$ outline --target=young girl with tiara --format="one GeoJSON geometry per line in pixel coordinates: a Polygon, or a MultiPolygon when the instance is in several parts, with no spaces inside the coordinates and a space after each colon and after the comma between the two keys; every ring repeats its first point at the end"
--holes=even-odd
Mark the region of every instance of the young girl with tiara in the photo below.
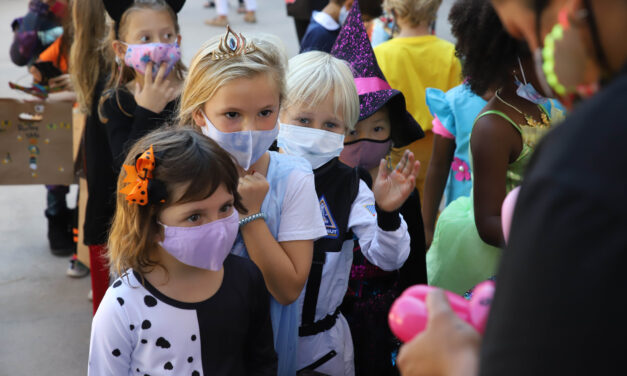
{"type": "Polygon", "coordinates": [[[450,12],[467,20],[459,31],[457,36],[461,54],[466,58],[463,71],[473,92],[481,93],[493,88],[496,92],[474,122],[470,140],[470,160],[473,167],[473,184],[472,197],[460,197],[449,205],[441,214],[437,223],[432,244],[427,255],[427,263],[429,283],[461,294],[483,280],[494,275],[501,255],[500,247],[504,244],[503,231],[501,225],[501,208],[506,194],[521,183],[525,169],[539,140],[547,133],[560,110],[548,100],[540,96],[533,87],[540,87],[535,73],[533,59],[527,47],[507,34],[490,3],[479,0],[459,0],[450,12]]]}
{"type": "MultiPolygon", "coordinates": [[[[414,189],[399,209],[407,225],[410,238],[410,254],[402,267],[391,272],[383,270],[370,263],[356,244],[348,292],[341,309],[350,326],[354,344],[356,374],[390,375],[397,372],[394,365],[394,355],[400,343],[389,330],[387,319],[389,309],[395,298],[408,286],[426,282],[425,243],[418,190],[414,189]]],[[[348,131],[339,160],[352,167],[360,167],[368,171],[361,176],[371,187],[378,184],[381,158],[389,158],[391,147],[402,148],[423,136],[423,131],[406,109],[403,93],[391,89],[379,67],[363,24],[359,4],[355,1],[331,54],[350,63],[359,97],[360,107],[359,120],[354,130],[348,131]]]]}
{"type": "Polygon", "coordinates": [[[129,151],[118,181],[117,207],[108,244],[110,265],[121,276],[109,288],[92,322],[88,375],[166,374],[187,375],[276,375],[277,360],[273,345],[267,292],[260,271],[250,260],[229,254],[237,233],[239,212],[247,212],[237,191],[238,175],[230,156],[215,143],[192,129],[161,128],[143,137],[129,151]]]}
{"type": "Polygon", "coordinates": [[[275,345],[279,358],[278,375],[294,375],[296,371],[296,352],[300,311],[296,300],[304,287],[311,266],[314,240],[327,234],[320,212],[314,184],[314,177],[308,162],[302,158],[268,151],[279,131],[278,122],[279,108],[284,96],[285,56],[275,43],[260,39],[249,40],[227,28],[226,35],[207,42],[193,58],[183,89],[179,115],[181,124],[192,124],[200,128],[206,136],[213,139],[237,161],[240,180],[238,190],[249,214],[241,219],[240,232],[232,253],[250,257],[260,269],[272,298],[270,303],[275,345]]]}
{"type": "Polygon", "coordinates": [[[344,146],[344,135],[353,128],[359,117],[359,99],[348,63],[323,52],[313,51],[290,58],[285,103],[281,111],[281,126],[278,137],[278,145],[285,154],[302,156],[310,162],[314,170],[316,190],[327,229],[327,236],[314,242],[314,259],[306,287],[299,299],[302,309],[298,348],[298,372],[313,371],[331,375],[355,375],[355,369],[351,333],[347,322],[339,309],[347,290],[353,256],[353,237],[357,238],[363,255],[373,264],[389,271],[401,268],[409,253],[410,240],[406,224],[398,210],[414,189],[414,182],[419,166],[409,151],[397,167],[390,172],[385,166],[385,161],[381,161],[377,179],[371,191],[365,182],[360,179],[357,168],[351,168],[339,161],[338,157],[344,146]]]}

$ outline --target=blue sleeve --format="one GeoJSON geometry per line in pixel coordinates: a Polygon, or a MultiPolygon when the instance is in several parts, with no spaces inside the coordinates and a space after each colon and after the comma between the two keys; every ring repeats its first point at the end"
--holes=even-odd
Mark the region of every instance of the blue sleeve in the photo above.
{"type": "Polygon", "coordinates": [[[442,90],[434,88],[426,88],[426,102],[432,115],[437,117],[445,128],[449,132],[456,138],[457,138],[454,114],[446,95],[442,90]]]}
{"type": "Polygon", "coordinates": [[[331,50],[339,33],[339,30],[335,31],[330,31],[323,28],[312,20],[301,42],[301,48],[300,53],[311,51],[321,51],[329,53],[331,50]]]}

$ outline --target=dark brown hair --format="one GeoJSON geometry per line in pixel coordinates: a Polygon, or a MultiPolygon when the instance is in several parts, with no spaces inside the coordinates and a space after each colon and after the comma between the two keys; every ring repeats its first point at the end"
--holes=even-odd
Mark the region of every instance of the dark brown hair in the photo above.
{"type": "MultiPolygon", "coordinates": [[[[128,153],[124,164],[134,166],[137,158],[152,145],[156,160],[156,165],[153,171],[153,178],[164,184],[168,196],[163,204],[151,203],[144,206],[129,203],[124,194],[118,193],[116,210],[108,242],[108,255],[111,267],[121,276],[129,267],[139,271],[145,271],[158,265],[151,257],[151,253],[157,246],[157,239],[162,227],[156,221],[162,209],[170,205],[202,200],[210,196],[222,185],[234,196],[234,208],[244,214],[247,210],[242,204],[240,196],[237,191],[239,176],[232,158],[212,140],[193,129],[186,127],[165,126],[148,134],[136,142],[128,153]],[[186,184],[185,193],[173,203],[173,190],[186,184]]],[[[118,192],[127,184],[123,182],[126,175],[122,170],[118,179],[118,192]]]]}

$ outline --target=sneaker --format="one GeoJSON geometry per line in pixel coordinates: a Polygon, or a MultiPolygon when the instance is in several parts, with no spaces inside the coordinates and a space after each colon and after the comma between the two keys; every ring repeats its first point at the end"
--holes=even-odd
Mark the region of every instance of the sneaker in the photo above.
{"type": "Polygon", "coordinates": [[[87,297],[89,301],[93,301],[93,290],[90,289],[89,293],[88,293],[87,297]]]}
{"type": "Polygon", "coordinates": [[[255,23],[257,22],[256,17],[254,12],[246,12],[246,14],[244,16],[244,21],[248,23],[255,23]]]}
{"type": "Polygon", "coordinates": [[[66,275],[73,278],[82,278],[88,275],[89,273],[89,269],[75,257],[77,256],[75,254],[70,260],[70,264],[66,272],[66,275]]]}
{"type": "Polygon", "coordinates": [[[215,6],[215,2],[213,1],[208,1],[204,3],[204,7],[207,8],[214,8],[215,6]]]}
{"type": "Polygon", "coordinates": [[[204,23],[209,26],[224,27],[228,26],[228,19],[225,17],[221,17],[219,16],[212,19],[207,20],[206,19],[204,23]]]}

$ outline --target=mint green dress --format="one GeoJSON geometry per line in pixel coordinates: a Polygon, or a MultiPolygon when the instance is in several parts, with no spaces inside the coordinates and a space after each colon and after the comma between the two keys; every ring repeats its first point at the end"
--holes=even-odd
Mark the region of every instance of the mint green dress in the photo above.
{"type": "MultiPolygon", "coordinates": [[[[427,273],[429,285],[437,286],[461,295],[479,283],[495,275],[500,259],[502,250],[482,241],[477,230],[474,217],[473,196],[471,191],[471,197],[460,197],[448,205],[441,214],[438,219],[432,244],[427,254],[427,273]]],[[[520,132],[523,142],[523,148],[517,159],[508,166],[507,172],[506,189],[508,193],[513,189],[521,184],[524,171],[538,142],[548,131],[550,127],[533,127],[517,124],[502,112],[490,110],[480,114],[475,121],[484,116],[492,114],[505,118],[514,128],[520,132]]]]}

